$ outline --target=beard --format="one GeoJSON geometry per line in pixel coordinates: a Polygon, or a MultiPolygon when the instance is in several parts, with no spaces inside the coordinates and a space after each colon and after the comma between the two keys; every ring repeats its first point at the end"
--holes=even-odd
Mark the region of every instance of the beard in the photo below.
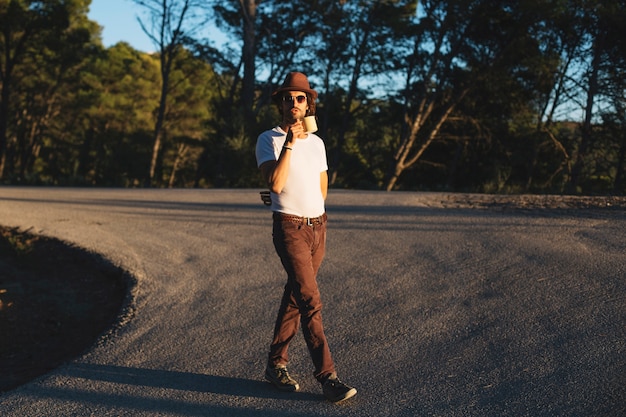
{"type": "Polygon", "coordinates": [[[289,111],[286,115],[285,113],[284,121],[289,124],[293,124],[304,119],[304,116],[301,111],[295,111],[297,112],[289,111]]]}

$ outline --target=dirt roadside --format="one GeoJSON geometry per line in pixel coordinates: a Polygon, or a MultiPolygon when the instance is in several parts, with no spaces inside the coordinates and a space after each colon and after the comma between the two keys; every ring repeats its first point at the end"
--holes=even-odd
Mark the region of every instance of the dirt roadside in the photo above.
{"type": "Polygon", "coordinates": [[[34,235],[16,229],[0,227],[0,392],[7,391],[48,372],[68,360],[81,354],[113,327],[118,320],[127,297],[129,280],[125,273],[97,255],[54,239],[34,235]]]}

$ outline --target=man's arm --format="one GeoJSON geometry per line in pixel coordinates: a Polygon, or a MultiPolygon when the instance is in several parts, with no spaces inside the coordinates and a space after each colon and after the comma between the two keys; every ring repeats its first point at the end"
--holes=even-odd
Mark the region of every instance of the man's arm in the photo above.
{"type": "Polygon", "coordinates": [[[292,147],[293,134],[290,128],[287,134],[287,138],[277,161],[267,161],[261,164],[259,168],[263,177],[266,181],[271,191],[277,194],[280,194],[287,180],[288,173],[291,155],[291,149],[287,149],[292,147]]]}
{"type": "Polygon", "coordinates": [[[324,200],[326,200],[328,188],[328,172],[323,170],[320,174],[320,186],[322,195],[324,200]]]}

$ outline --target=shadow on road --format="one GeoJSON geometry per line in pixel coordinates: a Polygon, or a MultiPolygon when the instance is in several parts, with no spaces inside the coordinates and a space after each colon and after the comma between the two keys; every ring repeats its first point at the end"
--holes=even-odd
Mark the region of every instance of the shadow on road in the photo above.
{"type": "MultiPolygon", "coordinates": [[[[225,407],[185,400],[185,392],[203,393],[230,396],[234,401],[241,400],[242,404],[255,399],[272,399],[287,400],[296,403],[303,401],[323,402],[323,395],[304,392],[292,393],[285,393],[278,391],[265,381],[194,373],[81,363],[69,365],[59,372],[60,376],[120,385],[121,387],[98,391],[69,389],[65,390],[57,386],[43,388],[38,392],[38,396],[85,404],[96,404],[109,408],[133,409],[141,413],[150,412],[160,413],[175,412],[179,415],[259,416],[268,414],[267,408],[256,410],[252,407],[225,407]],[[145,396],[124,394],[124,385],[146,387],[145,396]],[[162,390],[180,391],[180,395],[169,394],[165,396],[157,395],[162,390]]],[[[299,416],[304,414],[273,410],[271,415],[282,416],[299,416]]]]}

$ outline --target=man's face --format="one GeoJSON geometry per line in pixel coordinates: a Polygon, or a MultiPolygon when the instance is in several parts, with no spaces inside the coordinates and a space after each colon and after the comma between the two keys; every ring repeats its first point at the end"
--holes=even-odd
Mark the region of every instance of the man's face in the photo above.
{"type": "Polygon", "coordinates": [[[283,118],[285,122],[293,123],[298,120],[302,120],[306,115],[308,107],[307,98],[305,93],[300,91],[290,91],[284,93],[282,97],[282,102],[283,118]]]}

